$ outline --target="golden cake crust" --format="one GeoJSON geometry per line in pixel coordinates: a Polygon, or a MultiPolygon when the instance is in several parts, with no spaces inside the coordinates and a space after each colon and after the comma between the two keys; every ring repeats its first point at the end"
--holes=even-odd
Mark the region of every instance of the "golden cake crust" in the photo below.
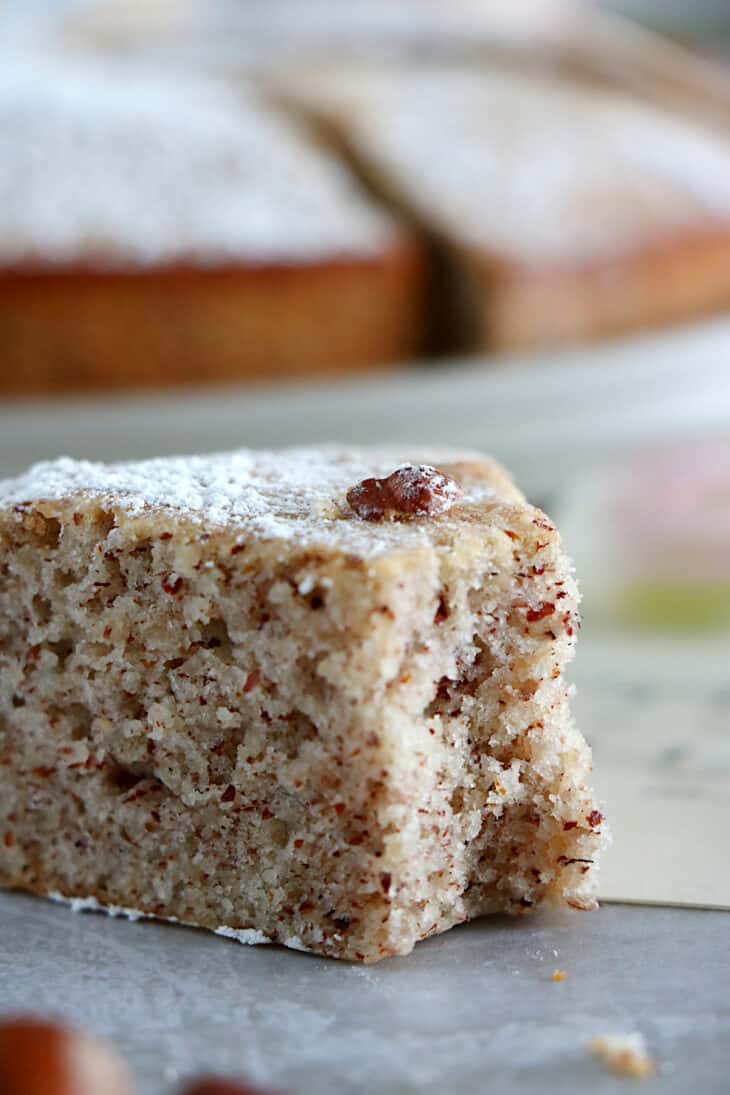
{"type": "Polygon", "coordinates": [[[614,90],[565,78],[532,75],[495,64],[488,69],[413,66],[396,69],[364,63],[347,71],[335,68],[283,82],[283,100],[314,118],[375,192],[421,227],[445,270],[445,327],[458,332],[472,349],[522,350],[586,340],[693,318],[727,308],[730,301],[730,143],[723,134],[658,109],[614,90]]]}
{"type": "Polygon", "coordinates": [[[19,270],[0,272],[0,337],[3,343],[3,369],[0,375],[0,391],[14,395],[82,390],[155,387],[176,384],[204,384],[347,373],[416,357],[421,350],[425,271],[423,256],[416,244],[405,243],[385,249],[379,256],[283,265],[257,264],[219,269],[186,267],[119,272],[78,270],[19,270]]]}
{"type": "Polygon", "coordinates": [[[366,194],[339,160],[249,88],[238,93],[209,81],[142,78],[133,82],[83,63],[8,66],[0,75],[0,222],[0,341],[2,345],[1,392],[17,393],[221,382],[346,372],[416,356],[421,344],[424,262],[419,243],[366,194]]]}

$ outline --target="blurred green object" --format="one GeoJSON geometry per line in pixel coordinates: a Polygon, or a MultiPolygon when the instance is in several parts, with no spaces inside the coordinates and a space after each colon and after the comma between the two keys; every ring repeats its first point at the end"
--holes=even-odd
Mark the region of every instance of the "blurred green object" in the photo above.
{"type": "Polygon", "coordinates": [[[644,582],[624,586],[617,595],[618,613],[621,623],[634,629],[679,633],[705,634],[730,629],[730,584],[704,584],[690,585],[674,584],[668,581],[644,582]]]}
{"type": "Polygon", "coordinates": [[[557,514],[567,549],[574,557],[584,596],[583,613],[587,628],[632,635],[719,639],[724,650],[730,636],[730,435],[710,436],[692,441],[646,444],[600,475],[583,475],[565,494],[557,514]]]}

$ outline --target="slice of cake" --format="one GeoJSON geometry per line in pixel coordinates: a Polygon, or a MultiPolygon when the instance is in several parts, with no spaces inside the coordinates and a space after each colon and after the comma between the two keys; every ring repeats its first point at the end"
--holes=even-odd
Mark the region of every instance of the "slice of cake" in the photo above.
{"type": "Polygon", "coordinates": [[[0,76],[0,393],[210,382],[349,371],[414,356],[420,344],[422,324],[422,262],[418,245],[392,218],[368,199],[345,166],[253,94],[238,93],[202,80],[180,82],[49,64],[36,66],[9,65],[0,76]]]}
{"type": "Polygon", "coordinates": [[[362,65],[359,69],[322,71],[287,82],[284,97],[313,114],[343,146],[371,187],[412,218],[432,240],[446,274],[439,296],[450,313],[445,320],[471,348],[521,349],[583,339],[675,321],[730,307],[730,143],[725,135],[675,117],[611,89],[504,67],[477,68],[403,66],[399,69],[362,65]]]}
{"type": "Polygon", "coordinates": [[[248,942],[278,941],[288,946],[366,962],[410,950],[418,940],[486,912],[523,912],[546,902],[593,907],[596,857],[604,838],[601,814],[589,790],[590,751],[571,720],[564,669],[573,652],[578,624],[576,583],[554,527],[489,459],[458,453],[314,448],[172,459],[108,466],[61,459],[0,485],[0,881],[2,885],[206,927],[248,942]]]}

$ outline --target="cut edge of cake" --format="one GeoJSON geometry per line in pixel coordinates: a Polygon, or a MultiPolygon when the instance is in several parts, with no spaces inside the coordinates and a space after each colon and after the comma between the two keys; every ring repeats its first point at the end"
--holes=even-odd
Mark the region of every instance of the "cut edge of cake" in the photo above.
{"type": "Polygon", "coordinates": [[[723,134],[609,85],[590,82],[568,73],[523,73],[504,61],[485,70],[469,63],[458,69],[415,64],[399,68],[365,60],[347,69],[335,63],[276,77],[273,92],[289,109],[300,114],[342,155],[372,194],[420,232],[431,258],[435,331],[430,332],[436,349],[523,352],[594,340],[701,318],[730,305],[730,188],[717,182],[730,172],[730,144],[723,134]],[[453,117],[452,147],[431,155],[433,135],[448,134],[453,117]],[[531,160],[528,133],[540,139],[541,149],[531,160]],[[503,174],[486,168],[499,163],[502,144],[507,152],[503,174]],[[588,128],[612,139],[586,144],[588,128]],[[479,153],[473,129],[486,116],[479,153]],[[596,208],[593,226],[585,217],[586,207],[596,208]],[[584,163],[579,165],[574,154],[584,147],[584,163]],[[512,142],[522,154],[519,161],[510,149],[512,142]]]}
{"type": "Polygon", "coordinates": [[[0,174],[7,195],[15,195],[0,242],[0,331],[4,346],[0,392],[19,394],[260,380],[363,371],[417,358],[423,345],[425,260],[420,241],[367,195],[346,165],[252,87],[233,89],[214,79],[142,76],[132,83],[90,61],[45,59],[35,65],[14,61],[0,76],[1,146],[7,149],[0,174]]]}
{"type": "MultiPolygon", "coordinates": [[[[104,469],[69,463],[56,470],[55,487],[33,498],[34,473],[0,492],[0,664],[5,700],[0,700],[1,884],[66,898],[75,908],[99,906],[198,925],[247,942],[266,940],[363,962],[410,951],[418,940],[490,911],[521,913],[546,902],[593,908],[596,858],[607,833],[589,786],[590,751],[572,722],[563,670],[572,653],[578,622],[575,580],[552,523],[525,502],[499,468],[470,454],[433,453],[432,461],[464,491],[445,515],[370,526],[347,507],[346,493],[368,470],[378,475],[396,466],[396,454],[300,450],[264,458],[266,478],[250,453],[250,490],[266,481],[267,505],[283,508],[285,525],[266,535],[254,520],[197,517],[167,509],[139,495],[77,489],[84,480],[103,482],[104,469]],[[321,490],[301,536],[301,485],[277,493],[276,460],[285,477],[310,454],[305,489],[323,468],[321,490]]],[[[222,469],[200,457],[188,471],[210,483],[222,469]]],[[[136,488],[167,463],[133,465],[136,488]]],[[[54,466],[47,464],[35,481],[48,485],[54,466]]]]}

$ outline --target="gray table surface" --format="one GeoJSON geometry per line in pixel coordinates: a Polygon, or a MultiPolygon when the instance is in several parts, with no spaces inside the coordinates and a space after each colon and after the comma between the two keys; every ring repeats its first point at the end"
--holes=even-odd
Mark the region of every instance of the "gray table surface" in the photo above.
{"type": "Polygon", "coordinates": [[[517,921],[495,918],[465,926],[420,945],[412,956],[362,968],[271,947],[245,947],[200,931],[149,922],[130,923],[96,914],[80,914],[25,895],[0,894],[0,1012],[24,1009],[61,1014],[113,1040],[134,1064],[143,1095],[161,1095],[174,1090],[176,1077],[204,1069],[235,1073],[293,1095],[434,1092],[462,1095],[592,1091],[593,1095],[623,1091],[638,1082],[609,1074],[586,1050],[586,1041],[595,1034],[641,1031],[659,1064],[659,1076],[645,1083],[646,1091],[730,1093],[730,912],[605,905],[598,913],[547,913],[517,921]],[[566,982],[551,982],[555,967],[568,971],[566,982]]]}

